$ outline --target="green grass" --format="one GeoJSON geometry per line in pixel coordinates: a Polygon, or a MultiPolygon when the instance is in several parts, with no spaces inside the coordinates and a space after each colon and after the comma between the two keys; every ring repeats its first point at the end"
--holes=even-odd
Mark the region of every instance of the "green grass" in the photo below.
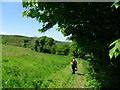
{"type": "Polygon", "coordinates": [[[61,69],[67,66],[69,63],[70,58],[69,57],[56,55],[40,53],[35,52],[28,49],[23,48],[19,47],[11,46],[7,45],[3,45],[2,50],[2,74],[3,82],[2,80],[3,86],[3,87],[12,88],[12,87],[16,88],[18,87],[29,88],[41,86],[36,84],[40,84],[44,83],[42,81],[46,79],[46,78],[54,73],[55,73],[61,69]]]}
{"type": "Polygon", "coordinates": [[[71,65],[69,65],[62,69],[58,72],[54,74],[47,78],[41,86],[43,87],[50,88],[86,88],[86,81],[84,77],[82,72],[82,68],[81,64],[78,64],[78,71],[76,71],[76,74],[71,74],[71,65]]]}
{"type": "Polygon", "coordinates": [[[2,84],[3,88],[84,88],[86,84],[86,80],[85,80],[83,75],[82,74],[83,67],[82,67],[80,59],[79,61],[78,70],[75,75],[71,74],[72,71],[71,70],[70,62],[72,58],[72,57],[63,56],[50,54],[40,53],[33,51],[27,48],[18,47],[7,45],[3,45],[2,50],[2,84]]]}

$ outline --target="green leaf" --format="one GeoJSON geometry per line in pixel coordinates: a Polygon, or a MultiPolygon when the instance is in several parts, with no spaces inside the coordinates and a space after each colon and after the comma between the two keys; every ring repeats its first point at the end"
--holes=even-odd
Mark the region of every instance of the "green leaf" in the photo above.
{"type": "Polygon", "coordinates": [[[119,52],[115,52],[114,54],[115,58],[120,54],[119,52]]]}
{"type": "Polygon", "coordinates": [[[116,9],[120,6],[120,2],[119,1],[115,1],[117,2],[113,3],[111,7],[115,7],[116,9]]]}
{"type": "Polygon", "coordinates": [[[116,47],[114,47],[109,51],[109,56],[111,60],[113,56],[116,49],[116,47]]]}
{"type": "Polygon", "coordinates": [[[115,56],[115,59],[120,53],[120,39],[115,40],[112,44],[111,42],[110,46],[114,45],[114,47],[109,51],[109,55],[110,59],[114,56],[115,56]],[[119,50],[119,51],[118,52],[118,50],[119,50]]]}
{"type": "Polygon", "coordinates": [[[117,43],[117,46],[120,53],[120,38],[117,43]]]}
{"type": "Polygon", "coordinates": [[[116,43],[117,43],[117,40],[116,40],[110,44],[109,47],[110,47],[116,43]]]}

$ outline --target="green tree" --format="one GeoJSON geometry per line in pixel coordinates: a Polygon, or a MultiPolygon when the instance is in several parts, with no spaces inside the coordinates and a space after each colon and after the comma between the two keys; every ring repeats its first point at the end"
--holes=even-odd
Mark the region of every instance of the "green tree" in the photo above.
{"type": "Polygon", "coordinates": [[[69,43],[66,43],[62,45],[63,49],[65,55],[68,55],[70,51],[70,48],[69,43]]]}
{"type": "Polygon", "coordinates": [[[27,48],[27,43],[23,43],[22,46],[22,47],[27,48]]]}
{"type": "Polygon", "coordinates": [[[83,58],[85,56],[85,52],[82,51],[82,48],[79,48],[77,44],[75,43],[77,42],[71,42],[70,45],[70,49],[69,53],[70,51],[69,55],[72,56],[78,57],[81,58],[79,57],[83,58]]]}
{"type": "Polygon", "coordinates": [[[56,49],[54,50],[56,50],[56,54],[59,55],[68,55],[70,50],[69,42],[68,44],[65,43],[64,45],[64,43],[60,45],[57,45],[56,49]]]}
{"type": "Polygon", "coordinates": [[[54,41],[54,39],[49,37],[43,36],[38,38],[37,38],[34,45],[35,51],[37,51],[47,53],[52,53],[50,51],[50,47],[55,44],[54,41]]]}
{"type": "Polygon", "coordinates": [[[47,53],[51,53],[51,49],[50,49],[55,43],[53,38],[47,37],[45,40],[45,44],[43,48],[44,48],[44,52],[47,53]]]}
{"type": "Polygon", "coordinates": [[[40,45],[39,46],[39,42],[40,41],[36,40],[35,39],[34,50],[38,52],[39,51],[38,48],[40,45]]]}
{"type": "Polygon", "coordinates": [[[59,55],[64,55],[64,49],[63,51],[64,46],[63,48],[60,44],[60,46],[57,46],[55,50],[56,50],[56,54],[59,55]]]}
{"type": "Polygon", "coordinates": [[[46,42],[45,43],[45,39],[48,37],[44,36],[41,36],[43,37],[38,38],[40,50],[40,52],[44,52],[44,46],[46,42]]]}
{"type": "Polygon", "coordinates": [[[56,52],[57,45],[55,44],[51,46],[50,49],[51,54],[55,54],[56,52]]]}
{"type": "MultiPolygon", "coordinates": [[[[94,57],[91,61],[92,62],[89,62],[94,70],[92,77],[101,83],[101,87],[119,87],[120,85],[120,76],[119,72],[120,64],[120,57],[114,58],[110,60],[109,55],[109,49],[110,51],[109,45],[115,40],[119,39],[120,37],[120,29],[119,31],[120,25],[119,26],[120,20],[120,7],[116,8],[110,6],[114,3],[111,2],[107,3],[95,3],[91,2],[83,3],[73,3],[75,2],[70,3],[60,2],[61,3],[32,2],[24,2],[22,3],[23,7],[27,8],[29,9],[22,13],[22,16],[30,17],[32,18],[36,18],[37,21],[43,23],[43,28],[39,29],[39,31],[44,32],[51,28],[56,24],[58,24],[58,31],[61,31],[64,36],[69,36],[70,34],[70,39],[76,42],[78,46],[79,47],[83,50],[88,53],[92,53],[94,57]]],[[[95,87],[92,83],[90,87],[95,87]]]]}

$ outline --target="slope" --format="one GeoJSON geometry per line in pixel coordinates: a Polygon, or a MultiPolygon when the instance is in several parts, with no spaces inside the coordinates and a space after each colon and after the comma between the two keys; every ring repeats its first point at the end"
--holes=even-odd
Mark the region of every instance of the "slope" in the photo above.
{"type": "MultiPolygon", "coordinates": [[[[79,69],[75,75],[71,74],[71,68],[69,64],[71,59],[70,57],[64,56],[55,55],[49,54],[40,53],[32,51],[27,48],[18,47],[7,45],[3,45],[2,50],[2,82],[3,88],[46,88],[44,87],[51,88],[71,88],[71,87],[75,88],[84,87],[86,82],[82,74],[82,69],[79,69]]],[[[81,63],[79,63],[79,68],[82,68],[81,63]]]]}

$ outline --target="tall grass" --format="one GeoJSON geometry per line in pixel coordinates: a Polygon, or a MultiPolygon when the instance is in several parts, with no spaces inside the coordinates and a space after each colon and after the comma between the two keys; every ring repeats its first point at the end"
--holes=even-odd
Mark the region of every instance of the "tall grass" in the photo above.
{"type": "Polygon", "coordinates": [[[97,88],[99,90],[100,87],[100,83],[94,78],[93,77],[95,74],[96,76],[96,73],[92,67],[89,62],[89,60],[87,60],[81,59],[82,65],[83,65],[83,69],[84,77],[85,77],[87,82],[87,86],[90,88],[97,88]]]}
{"type": "Polygon", "coordinates": [[[57,72],[61,69],[67,66],[71,60],[72,59],[66,56],[53,55],[51,54],[38,53],[25,48],[12,46],[7,45],[3,45],[2,50],[2,84],[3,88],[37,88],[42,86],[44,80],[53,74],[57,72]]]}

